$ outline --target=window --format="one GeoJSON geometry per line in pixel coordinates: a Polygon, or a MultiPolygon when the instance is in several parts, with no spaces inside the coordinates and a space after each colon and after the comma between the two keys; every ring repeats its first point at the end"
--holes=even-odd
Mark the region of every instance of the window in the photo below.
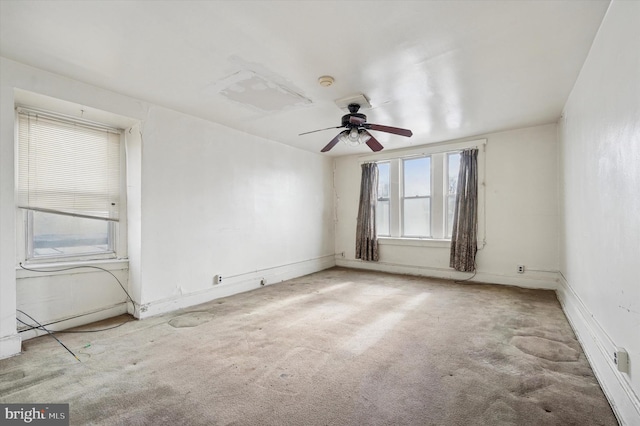
{"type": "Polygon", "coordinates": [[[390,210],[389,205],[390,201],[390,187],[389,162],[381,162],[377,164],[379,173],[378,192],[378,197],[376,209],[376,219],[377,235],[390,236],[390,210]]]}
{"type": "Polygon", "coordinates": [[[27,259],[90,255],[115,255],[115,222],[62,215],[31,210],[27,212],[28,236],[27,259]]]}
{"type": "MultiPolygon", "coordinates": [[[[366,161],[377,161],[379,172],[378,198],[376,214],[377,235],[385,241],[384,237],[389,238],[388,243],[392,244],[394,239],[399,245],[402,239],[407,240],[403,244],[414,244],[410,241],[423,240],[451,240],[461,149],[479,146],[485,141],[472,141],[429,147],[416,148],[404,151],[402,156],[391,158],[378,154],[362,158],[366,161]]],[[[479,187],[479,241],[484,238],[483,217],[484,192],[479,187]]],[[[481,166],[479,182],[483,181],[484,170],[481,166]]]]}
{"type": "Polygon", "coordinates": [[[422,157],[402,160],[403,185],[402,190],[402,236],[407,237],[431,237],[431,157],[422,157]]]}
{"type": "Polygon", "coordinates": [[[459,152],[454,152],[450,153],[447,153],[447,177],[446,208],[446,233],[445,235],[449,240],[452,236],[453,220],[457,190],[458,179],[460,159],[460,155],[459,152]]]}
{"type": "Polygon", "coordinates": [[[116,229],[120,214],[121,160],[121,130],[82,121],[60,117],[52,114],[18,107],[17,121],[18,127],[18,206],[25,210],[25,259],[30,260],[56,260],[112,258],[116,256],[116,229]]]}

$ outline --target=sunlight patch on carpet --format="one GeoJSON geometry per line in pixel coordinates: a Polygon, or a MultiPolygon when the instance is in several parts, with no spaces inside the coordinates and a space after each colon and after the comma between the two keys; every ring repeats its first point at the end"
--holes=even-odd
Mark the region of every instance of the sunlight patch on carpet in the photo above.
{"type": "Polygon", "coordinates": [[[285,308],[286,307],[294,305],[307,300],[319,294],[322,294],[340,289],[354,283],[350,282],[342,282],[319,290],[312,293],[295,296],[282,300],[272,302],[253,310],[250,314],[253,315],[261,315],[285,308]]]}
{"type": "Polygon", "coordinates": [[[388,313],[379,318],[373,322],[366,325],[360,329],[343,345],[343,349],[347,350],[355,355],[360,355],[379,341],[389,332],[394,329],[399,322],[403,320],[408,313],[419,306],[429,297],[429,293],[422,293],[409,300],[399,307],[396,311],[388,313]]]}

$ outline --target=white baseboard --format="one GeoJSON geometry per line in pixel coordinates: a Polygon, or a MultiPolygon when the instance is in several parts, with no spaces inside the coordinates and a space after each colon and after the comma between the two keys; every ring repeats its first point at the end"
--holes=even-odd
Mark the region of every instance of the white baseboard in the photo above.
{"type": "Polygon", "coordinates": [[[20,354],[21,350],[21,338],[16,332],[16,334],[0,338],[0,359],[2,359],[14,356],[20,354]]]}
{"type": "Polygon", "coordinates": [[[264,269],[232,277],[225,277],[222,283],[208,289],[143,304],[138,310],[138,318],[142,319],[172,311],[208,302],[217,299],[260,288],[262,279],[266,280],[266,285],[273,284],[317,272],[335,266],[334,254],[308,260],[264,269]]]}
{"type": "Polygon", "coordinates": [[[613,362],[613,353],[615,345],[609,336],[562,275],[560,275],[559,284],[557,291],[557,295],[565,314],[568,319],[603,390],[620,424],[624,426],[640,425],[640,400],[633,390],[626,374],[619,372],[613,362]]]}
{"type": "MultiPolygon", "coordinates": [[[[410,275],[414,275],[437,278],[457,280],[464,280],[470,277],[473,273],[464,273],[458,272],[450,268],[439,268],[397,264],[381,262],[366,262],[359,260],[347,259],[340,257],[336,257],[336,265],[344,267],[410,275]]],[[[508,285],[534,289],[545,289],[554,290],[557,288],[558,272],[529,271],[525,274],[503,275],[479,272],[468,282],[475,282],[508,285]]]]}
{"type": "MultiPolygon", "coordinates": [[[[47,325],[46,328],[51,331],[60,331],[88,324],[110,318],[127,313],[127,307],[128,303],[123,302],[103,309],[78,315],[68,319],[63,320],[54,324],[47,325]]],[[[48,334],[46,331],[36,329],[35,329],[19,333],[22,341],[28,340],[40,336],[48,334]]]]}

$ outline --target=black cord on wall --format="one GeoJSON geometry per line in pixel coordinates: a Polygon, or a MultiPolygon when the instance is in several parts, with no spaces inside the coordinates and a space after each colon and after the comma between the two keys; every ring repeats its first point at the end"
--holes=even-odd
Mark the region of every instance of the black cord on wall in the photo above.
{"type": "Polygon", "coordinates": [[[119,279],[110,271],[104,268],[92,265],[88,265],[78,266],[56,269],[50,269],[42,270],[30,268],[25,267],[20,261],[19,266],[23,269],[29,271],[41,273],[56,272],[63,272],[71,270],[79,269],[83,269],[87,268],[100,270],[110,274],[117,282],[123,291],[126,295],[128,299],[132,304],[134,312],[133,313],[135,317],[136,311],[136,304],[119,279]]]}
{"type": "MultiPolygon", "coordinates": [[[[52,337],[72,355],[73,355],[75,359],[81,362],[79,358],[53,334],[56,333],[89,333],[110,330],[121,326],[130,321],[126,321],[115,326],[96,330],[77,331],[63,331],[53,332],[49,330],[43,325],[28,314],[21,310],[17,309],[16,311],[26,316],[38,325],[36,326],[27,323],[18,318],[15,319],[30,328],[19,331],[22,332],[29,331],[35,329],[40,329],[48,333],[52,337]]],[[[92,265],[69,267],[65,268],[41,270],[25,267],[20,261],[19,266],[23,269],[29,271],[40,273],[59,272],[63,272],[71,270],[87,268],[100,270],[109,273],[118,283],[126,295],[128,299],[132,304],[135,316],[136,308],[136,304],[119,279],[110,271],[104,268],[92,265]]]]}

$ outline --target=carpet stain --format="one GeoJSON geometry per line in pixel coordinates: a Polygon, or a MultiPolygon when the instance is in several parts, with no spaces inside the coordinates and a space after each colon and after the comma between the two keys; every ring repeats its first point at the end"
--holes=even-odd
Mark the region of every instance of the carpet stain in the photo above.
{"type": "Polygon", "coordinates": [[[21,370],[14,370],[16,371],[12,371],[5,373],[0,374],[0,381],[4,382],[4,383],[21,379],[25,377],[25,372],[21,370]]]}
{"type": "Polygon", "coordinates": [[[96,355],[104,353],[106,351],[106,347],[103,345],[99,344],[96,344],[92,345],[86,346],[81,350],[79,352],[80,354],[84,354],[89,356],[92,355],[96,355]]]}
{"type": "MultiPolygon", "coordinates": [[[[77,404],[70,404],[70,415],[73,420],[73,424],[93,424],[97,422],[101,424],[166,424],[173,418],[189,418],[185,412],[192,408],[182,403],[177,392],[171,386],[149,383],[149,386],[142,389],[136,389],[128,385],[119,385],[114,388],[105,389],[105,393],[101,398],[101,403],[97,403],[88,398],[80,409],[77,404]],[[146,398],[154,402],[142,406],[137,402],[146,398]]],[[[191,424],[198,424],[194,415],[191,424]]]]}
{"type": "Polygon", "coordinates": [[[524,353],[540,358],[555,362],[570,362],[577,361],[580,355],[579,352],[563,343],[535,336],[515,336],[511,339],[510,343],[524,353]]]}
{"type": "Polygon", "coordinates": [[[4,375],[3,374],[2,379],[0,386],[0,395],[4,396],[10,394],[21,391],[25,389],[40,385],[63,375],[65,371],[61,370],[57,370],[41,375],[28,375],[23,372],[18,372],[14,373],[15,379],[10,379],[5,381],[4,375]]]}
{"type": "Polygon", "coordinates": [[[172,327],[177,328],[184,328],[195,327],[210,321],[213,319],[214,315],[208,312],[197,311],[199,312],[190,312],[176,317],[172,319],[168,322],[172,327]]]}

